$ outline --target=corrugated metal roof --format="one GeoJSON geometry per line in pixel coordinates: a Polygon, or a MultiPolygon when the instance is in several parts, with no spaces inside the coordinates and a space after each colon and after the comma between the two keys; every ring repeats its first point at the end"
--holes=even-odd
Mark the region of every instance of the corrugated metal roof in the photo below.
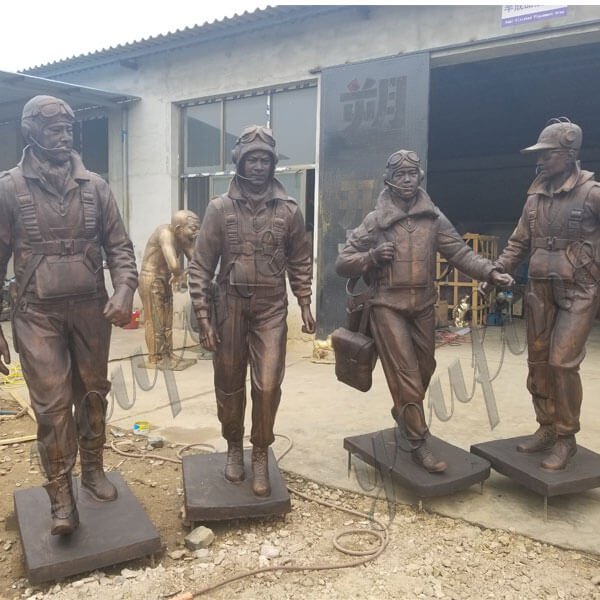
{"type": "Polygon", "coordinates": [[[97,67],[116,62],[135,68],[135,60],[142,57],[202,43],[216,39],[258,30],[309,17],[347,8],[343,6],[307,6],[283,6],[269,7],[200,25],[189,27],[172,32],[109,48],[27,69],[23,73],[43,75],[47,77],[64,76],[65,74],[97,67]]]}
{"type": "Polygon", "coordinates": [[[73,110],[80,111],[90,110],[101,107],[115,107],[121,104],[137,101],[140,97],[119,93],[114,93],[104,90],[61,82],[24,74],[0,71],[0,122],[19,119],[24,105],[31,97],[40,94],[46,94],[60,97],[69,103],[73,110]]]}

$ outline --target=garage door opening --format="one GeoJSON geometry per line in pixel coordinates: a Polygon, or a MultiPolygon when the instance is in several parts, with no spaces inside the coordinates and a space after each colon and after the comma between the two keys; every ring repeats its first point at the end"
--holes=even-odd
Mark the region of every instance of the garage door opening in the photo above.
{"type": "Polygon", "coordinates": [[[600,44],[594,44],[431,69],[428,192],[461,233],[470,232],[500,236],[499,248],[503,248],[521,213],[527,190],[535,175],[535,157],[521,154],[520,149],[533,144],[549,118],[565,115],[584,129],[583,146],[580,156],[582,168],[597,172],[600,168],[600,112],[596,103],[600,93],[600,44]]]}

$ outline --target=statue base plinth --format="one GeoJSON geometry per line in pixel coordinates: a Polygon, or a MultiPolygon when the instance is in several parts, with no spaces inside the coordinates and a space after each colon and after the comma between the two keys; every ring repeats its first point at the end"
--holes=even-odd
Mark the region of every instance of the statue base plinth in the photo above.
{"type": "Polygon", "coordinates": [[[379,471],[383,479],[389,477],[399,484],[408,488],[419,498],[427,498],[450,494],[467,488],[488,478],[490,473],[490,464],[485,460],[431,435],[427,439],[427,445],[437,457],[446,461],[449,467],[442,473],[429,473],[412,459],[407,439],[400,439],[397,427],[371,433],[344,438],[344,447],[349,453],[349,469],[352,454],[379,471]]]}
{"type": "Polygon", "coordinates": [[[291,510],[290,496],[277,464],[273,451],[269,448],[268,454],[271,495],[264,497],[255,496],[252,491],[251,449],[244,449],[245,479],[239,483],[233,483],[225,479],[224,472],[227,453],[221,453],[183,456],[183,479],[185,503],[185,519],[192,523],[210,521],[221,521],[242,518],[252,518],[286,514],[291,510]]]}
{"type": "Polygon", "coordinates": [[[521,442],[531,439],[530,435],[498,440],[471,445],[471,453],[488,460],[496,471],[506,476],[530,490],[547,497],[582,492],[595,487],[600,487],[600,455],[581,446],[577,445],[577,453],[572,457],[565,470],[553,471],[544,469],[539,465],[549,452],[526,453],[518,452],[516,446],[521,442]]]}
{"type": "Polygon", "coordinates": [[[148,518],[143,508],[119,473],[111,472],[106,475],[119,491],[117,499],[110,502],[98,502],[81,486],[78,478],[74,478],[73,483],[80,520],[80,526],[69,536],[54,536],[50,534],[51,522],[50,501],[43,486],[15,491],[13,496],[16,516],[22,545],[27,576],[32,584],[56,580],[161,552],[161,543],[159,534],[148,518]]]}

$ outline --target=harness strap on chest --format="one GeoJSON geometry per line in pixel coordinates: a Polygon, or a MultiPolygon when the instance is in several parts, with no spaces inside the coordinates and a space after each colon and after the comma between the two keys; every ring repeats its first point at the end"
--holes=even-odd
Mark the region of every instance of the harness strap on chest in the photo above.
{"type": "Polygon", "coordinates": [[[99,244],[96,232],[96,205],[90,182],[82,181],[80,185],[83,208],[84,226],[84,234],[89,239],[74,239],[44,240],[39,225],[38,217],[32,194],[19,167],[15,167],[9,171],[15,187],[15,191],[23,225],[32,249],[32,255],[25,267],[19,286],[15,303],[15,307],[19,306],[34,273],[41,263],[45,256],[58,255],[70,255],[88,252],[91,243],[99,244]]]}
{"type": "Polygon", "coordinates": [[[42,241],[42,237],[38,222],[37,213],[34,204],[32,195],[23,176],[19,167],[15,167],[9,171],[11,177],[13,181],[23,224],[30,242],[37,242],[42,241]]]}
{"type": "MultiPolygon", "coordinates": [[[[15,167],[9,171],[11,177],[14,183],[16,195],[24,228],[31,243],[33,251],[37,254],[34,247],[34,243],[44,241],[39,224],[33,196],[19,167],[15,167]]],[[[88,238],[87,245],[91,239],[97,241],[96,230],[97,215],[95,198],[89,181],[80,181],[84,226],[84,235],[88,238]]],[[[53,240],[50,242],[66,243],[70,248],[74,247],[74,243],[85,240],[53,240]]],[[[66,252],[52,252],[50,254],[62,254],[66,252]]],[[[37,244],[38,249],[45,248],[37,244]]],[[[85,248],[78,251],[83,252],[85,248]]]]}
{"type": "Polygon", "coordinates": [[[528,212],[528,219],[530,232],[530,236],[532,239],[534,238],[536,221],[538,212],[538,204],[539,200],[537,196],[534,201],[528,212]]]}
{"type": "Polygon", "coordinates": [[[565,249],[570,242],[579,241],[584,241],[584,235],[582,225],[587,200],[593,188],[597,186],[597,183],[593,181],[588,181],[581,185],[579,197],[575,205],[570,211],[566,220],[566,230],[562,228],[564,239],[551,236],[545,237],[535,237],[538,212],[539,197],[536,195],[533,206],[530,209],[528,215],[533,248],[546,248],[552,250],[565,249]]]}
{"type": "Polygon", "coordinates": [[[222,197],[223,199],[223,204],[227,244],[232,254],[243,254],[242,245],[242,241],[239,234],[238,220],[233,200],[228,196],[226,195],[222,197]]]}
{"type": "Polygon", "coordinates": [[[90,239],[62,239],[60,240],[52,240],[40,242],[32,242],[31,245],[32,251],[34,255],[41,255],[48,256],[59,255],[63,256],[84,253],[90,248],[90,239]]]}
{"type": "Polygon", "coordinates": [[[261,244],[256,244],[248,240],[242,240],[239,231],[240,227],[239,220],[239,216],[233,200],[228,196],[223,196],[223,205],[227,243],[229,251],[234,257],[242,255],[250,255],[261,253],[267,256],[274,256],[281,245],[285,230],[284,226],[285,222],[283,218],[277,216],[277,202],[274,202],[271,213],[271,226],[269,230],[272,234],[272,240],[263,239],[261,244]]]}
{"type": "Polygon", "coordinates": [[[542,248],[550,251],[555,250],[564,250],[572,243],[573,239],[557,238],[552,236],[543,237],[533,238],[531,246],[534,249],[542,248]]]}

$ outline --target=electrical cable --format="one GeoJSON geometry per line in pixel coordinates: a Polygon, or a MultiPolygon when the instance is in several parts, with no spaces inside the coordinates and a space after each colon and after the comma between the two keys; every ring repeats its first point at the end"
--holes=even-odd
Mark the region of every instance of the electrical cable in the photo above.
{"type": "MultiPolygon", "coordinates": [[[[196,597],[203,595],[234,582],[263,573],[272,572],[322,571],[356,567],[375,560],[384,552],[389,542],[389,530],[387,525],[373,515],[335,504],[306,494],[288,485],[288,490],[293,494],[307,501],[316,503],[372,522],[378,529],[350,528],[345,528],[335,533],[332,541],[335,548],[340,552],[349,556],[358,557],[354,560],[342,563],[303,565],[275,565],[261,568],[238,574],[211,585],[192,591],[179,592],[175,595],[167,596],[171,600],[192,600],[196,597]],[[365,536],[375,538],[377,544],[372,547],[364,550],[357,550],[344,545],[340,540],[349,536],[365,536]]],[[[125,443],[131,444],[131,440],[112,440],[108,447],[118,454],[130,458],[150,459],[167,461],[181,465],[183,452],[194,447],[210,448],[214,453],[215,449],[211,444],[193,444],[181,445],[177,452],[177,458],[157,456],[153,454],[136,453],[123,450],[119,446],[125,443]]],[[[274,436],[287,440],[288,444],[278,457],[276,461],[280,462],[293,448],[293,439],[280,433],[274,436]]]]}
{"type": "Polygon", "coordinates": [[[257,569],[229,577],[220,582],[192,591],[180,592],[173,596],[167,596],[172,600],[192,600],[196,597],[206,594],[231,583],[263,573],[282,571],[289,572],[334,570],[359,566],[375,560],[384,552],[389,542],[389,529],[383,522],[372,515],[334,504],[305,494],[293,488],[288,486],[290,492],[304,499],[369,520],[378,526],[381,530],[371,529],[347,528],[335,533],[333,540],[333,545],[339,551],[347,555],[361,557],[354,560],[342,563],[303,565],[277,565],[257,569]],[[369,550],[356,550],[345,547],[339,542],[340,538],[351,535],[366,535],[376,538],[380,544],[369,550]]]}
{"type": "Polygon", "coordinates": [[[0,374],[0,384],[9,387],[17,387],[23,385],[24,381],[22,370],[19,362],[13,362],[8,365],[9,371],[8,375],[0,374]]]}

